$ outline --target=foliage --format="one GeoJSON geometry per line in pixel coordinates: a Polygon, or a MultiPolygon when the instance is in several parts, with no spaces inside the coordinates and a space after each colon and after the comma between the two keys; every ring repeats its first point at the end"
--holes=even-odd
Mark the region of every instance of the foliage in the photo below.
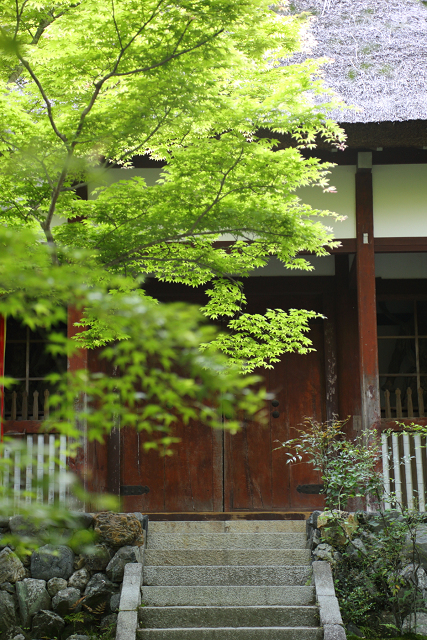
{"type": "Polygon", "coordinates": [[[358,534],[363,543],[363,548],[357,551],[350,545],[341,550],[341,558],[334,569],[335,585],[342,615],[346,624],[351,622],[367,630],[367,637],[376,637],[380,635],[395,636],[402,631],[402,624],[406,616],[425,609],[422,586],[419,582],[419,571],[423,572],[415,543],[417,526],[423,521],[423,514],[402,510],[393,512],[380,512],[359,528],[358,534]],[[388,623],[383,619],[384,612],[389,612],[394,620],[394,624],[388,623]]]}
{"type": "Polygon", "coordinates": [[[285,448],[286,464],[294,464],[304,460],[313,465],[316,470],[320,471],[323,483],[323,490],[327,509],[345,509],[349,498],[364,497],[370,494],[376,494],[382,483],[381,474],[376,470],[381,454],[380,444],[376,432],[371,432],[368,442],[361,436],[351,439],[347,439],[343,429],[347,421],[333,420],[321,423],[309,417],[304,423],[304,428],[297,430],[298,436],[294,438],[281,443],[279,448],[285,448]]]}
{"type": "MultiPolygon", "coordinates": [[[[69,356],[76,352],[79,345],[54,331],[58,321],[66,321],[66,304],[85,310],[88,325],[96,321],[102,328],[104,345],[99,341],[98,353],[100,362],[105,362],[104,370],[89,372],[83,369],[63,375],[53,374],[48,378],[57,385],[58,395],[51,398],[53,409],[45,423],[47,429],[56,429],[76,439],[81,435],[78,423],[85,423],[89,439],[99,439],[118,422],[152,433],[158,431],[157,444],[168,447],[171,441],[167,434],[174,421],[195,418],[213,427],[222,428],[222,415],[226,415],[230,430],[238,429],[237,412],[241,410],[253,413],[259,410],[263,391],[249,391],[249,385],[258,379],[253,376],[243,377],[237,371],[229,368],[225,357],[212,348],[202,355],[198,348],[200,342],[213,336],[216,329],[200,322],[198,310],[181,304],[166,305],[161,308],[141,292],[136,281],[118,274],[106,278],[101,270],[93,268],[90,274],[79,262],[82,252],[67,251],[67,262],[53,266],[49,261],[50,248],[34,242],[34,232],[21,232],[0,227],[0,280],[3,290],[0,300],[0,313],[16,317],[32,328],[44,328],[50,332],[49,349],[55,353],[65,353],[69,356]],[[86,403],[76,407],[76,398],[86,393],[86,403]],[[30,265],[27,257],[30,249],[31,255],[30,265]]],[[[5,380],[6,384],[13,384],[13,380],[5,380]]]]}
{"type": "MultiPolygon", "coordinates": [[[[405,508],[398,503],[395,495],[386,495],[381,473],[377,469],[381,454],[380,442],[374,430],[366,438],[345,439],[343,428],[347,421],[332,421],[321,423],[307,418],[297,437],[280,444],[286,449],[287,463],[295,464],[305,459],[321,472],[326,500],[326,511],[318,517],[318,526],[322,536],[312,543],[317,544],[321,539],[332,545],[330,556],[333,567],[335,587],[344,623],[357,625],[368,638],[393,637],[402,633],[404,618],[427,610],[424,598],[425,575],[417,545],[417,528],[425,519],[425,514],[405,508]],[[369,507],[376,505],[378,512],[356,512],[356,518],[344,511],[349,497],[369,497],[369,507]],[[384,498],[395,506],[396,511],[383,511],[384,498]]],[[[411,424],[411,431],[426,433],[422,426],[411,424]]]]}
{"type": "MultiPolygon", "coordinates": [[[[31,227],[50,245],[53,264],[64,265],[64,248],[83,249],[79,262],[105,283],[110,274],[123,274],[138,279],[144,274],[193,286],[208,286],[208,301],[202,312],[208,317],[229,319],[228,334],[210,335],[207,341],[226,353],[230,362],[250,371],[259,365],[270,367],[286,351],[307,351],[311,344],[306,335],[310,313],[270,309],[264,318],[240,313],[246,302],[241,279],[276,255],[287,268],[311,269],[309,262],[296,256],[301,249],[323,256],[333,244],[331,232],[319,220],[321,213],[298,201],[296,188],[310,184],[327,188],[327,164],[303,157],[298,147],[313,147],[317,134],[340,146],[344,135],[326,115],[333,102],[321,103],[325,92],[316,62],[292,64],[291,55],[299,47],[299,29],[305,17],[287,15],[281,6],[271,9],[267,0],[187,0],[183,2],[160,0],[86,0],[82,2],[59,1],[7,0],[3,9],[1,35],[3,54],[0,65],[0,212],[8,228],[31,227]],[[125,178],[133,157],[138,154],[165,161],[160,181],[149,186],[142,177],[116,181],[109,169],[122,167],[119,177],[125,178]],[[75,188],[96,189],[96,199],[80,200],[75,188]],[[214,244],[224,233],[236,243],[229,249],[214,244]],[[290,146],[278,150],[279,138],[287,136],[290,146]]],[[[95,325],[86,340],[104,340],[104,326],[95,325]]]]}
{"type": "MultiPolygon", "coordinates": [[[[239,414],[255,415],[262,407],[263,391],[250,390],[257,378],[239,375],[260,366],[272,366],[286,350],[305,352],[311,348],[307,333],[312,311],[269,310],[264,317],[241,313],[246,301],[241,280],[275,254],[287,268],[311,269],[309,262],[295,256],[303,250],[322,256],[334,245],[330,230],[321,223],[321,213],[298,201],[296,189],[311,184],[327,189],[328,165],[302,156],[300,148],[313,146],[317,135],[341,146],[344,135],[326,114],[333,104],[324,104],[318,63],[292,64],[291,56],[298,46],[302,16],[288,16],[277,6],[273,11],[266,0],[143,0],[7,0],[3,4],[0,45],[0,313],[48,333],[51,353],[73,355],[80,345],[97,349],[98,370],[50,376],[57,390],[46,427],[68,434],[75,449],[84,437],[100,439],[116,425],[128,425],[145,432],[145,446],[167,454],[174,443],[173,424],[196,419],[213,427],[239,428],[239,414]],[[144,292],[146,275],[166,281],[207,288],[207,303],[200,312],[187,304],[159,304],[144,292]],[[149,184],[140,176],[125,179],[136,155],[162,160],[163,171],[156,184],[149,184]],[[80,333],[73,342],[57,332],[58,323],[65,321],[67,305],[81,312],[80,333]],[[226,333],[206,324],[205,318],[229,322],[226,333]],[[225,233],[235,242],[229,249],[215,243],[225,233]],[[282,135],[290,145],[277,149],[282,135]],[[87,187],[88,201],[77,195],[87,187]]],[[[5,496],[1,508],[10,509],[13,493],[5,496]]],[[[0,463],[7,474],[8,463],[4,456],[0,463]]]]}
{"type": "MultiPolygon", "coordinates": [[[[62,250],[62,264],[52,264],[51,256],[54,249],[35,240],[35,231],[14,229],[0,226],[0,314],[17,318],[33,330],[45,330],[49,336],[48,349],[55,354],[75,355],[80,345],[56,330],[58,323],[66,321],[68,304],[84,313],[90,332],[95,321],[103,331],[97,349],[97,367],[48,376],[48,382],[57,389],[50,397],[50,413],[41,428],[68,436],[67,456],[73,459],[84,438],[101,441],[113,427],[131,426],[143,433],[142,441],[146,449],[155,448],[163,455],[170,455],[172,445],[178,441],[173,432],[174,425],[195,419],[213,428],[228,428],[235,432],[239,427],[239,413],[262,416],[264,391],[253,387],[258,378],[252,375],[244,376],[235,368],[229,366],[226,357],[213,347],[201,353],[198,345],[215,335],[215,328],[208,325],[196,308],[179,304],[161,306],[141,292],[138,280],[118,274],[107,274],[94,264],[90,273],[84,263],[85,251],[72,249],[62,250]]],[[[89,547],[93,540],[81,535],[69,509],[86,502],[98,509],[118,509],[120,504],[107,496],[87,496],[71,476],[63,478],[74,497],[71,504],[60,506],[43,503],[50,491],[45,482],[58,484],[58,479],[51,477],[48,456],[44,457],[44,480],[38,481],[38,449],[35,444],[31,454],[26,451],[26,444],[6,439],[0,445],[0,514],[7,516],[17,512],[31,521],[31,533],[4,537],[1,544],[12,544],[21,558],[41,544],[66,542],[76,550],[89,547]],[[22,470],[34,469],[31,489],[22,488],[18,496],[15,489],[14,468],[20,466],[22,470]]],[[[13,389],[14,380],[4,379],[6,387],[13,389]]]]}

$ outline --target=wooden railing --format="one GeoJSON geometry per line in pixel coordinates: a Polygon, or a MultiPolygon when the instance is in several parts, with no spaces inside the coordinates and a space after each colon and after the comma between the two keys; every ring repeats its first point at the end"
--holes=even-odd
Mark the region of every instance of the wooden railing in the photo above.
{"type": "Polygon", "coordinates": [[[4,416],[5,420],[40,420],[49,416],[49,390],[47,389],[41,394],[35,390],[30,398],[26,391],[20,392],[13,391],[11,394],[5,393],[5,412],[4,416]]]}
{"type": "Polygon", "coordinates": [[[413,390],[409,386],[406,390],[406,398],[404,393],[405,402],[402,407],[402,391],[398,388],[391,393],[389,390],[385,390],[384,394],[385,398],[385,407],[383,407],[386,419],[400,418],[425,417],[423,389],[419,387],[417,394],[417,398],[413,398],[413,390]],[[393,396],[394,394],[394,404],[392,405],[393,396]]]}

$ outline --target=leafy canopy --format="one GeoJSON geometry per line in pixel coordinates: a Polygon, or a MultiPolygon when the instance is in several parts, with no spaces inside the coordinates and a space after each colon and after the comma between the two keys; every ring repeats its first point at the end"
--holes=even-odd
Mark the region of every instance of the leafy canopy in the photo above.
{"type": "MultiPolygon", "coordinates": [[[[147,273],[162,280],[196,286],[207,285],[208,302],[201,311],[209,318],[228,318],[228,333],[197,336],[206,348],[213,345],[246,371],[275,362],[285,350],[307,351],[311,344],[306,334],[312,312],[271,310],[263,317],[244,313],[245,298],[241,279],[276,255],[286,267],[311,269],[309,263],[295,256],[303,250],[323,256],[333,244],[332,235],[316,216],[322,214],[299,201],[294,191],[302,185],[318,184],[326,188],[327,166],[314,159],[303,159],[298,146],[312,146],[318,134],[340,145],[343,135],[326,114],[332,103],[321,104],[323,90],[316,62],[291,64],[290,57],[297,48],[304,16],[287,16],[285,6],[270,7],[267,0],[91,0],[52,2],[41,0],[7,0],[3,4],[0,71],[0,212],[6,228],[32,228],[34,248],[41,242],[55,268],[77,263],[74,251],[80,251],[78,282],[101,288],[103,305],[109,290],[131,289],[143,301],[142,276],[147,273]],[[160,181],[150,186],[140,177],[111,183],[108,169],[122,166],[124,178],[136,155],[146,155],[165,162],[160,181]],[[295,145],[276,151],[278,134],[289,134],[295,145]],[[75,191],[88,185],[93,197],[85,202],[75,191]],[[223,236],[235,242],[229,249],[215,243],[223,236]],[[124,277],[122,286],[113,278],[124,277]]],[[[91,305],[86,345],[105,345],[115,332],[98,318],[91,305]]],[[[146,303],[170,328],[174,313],[146,303]]],[[[48,279],[51,266],[46,263],[39,274],[48,279]]],[[[111,294],[117,310],[123,298],[111,294]]],[[[27,252],[29,272],[35,252],[27,252]]],[[[159,345],[158,357],[167,348],[159,345]]],[[[22,282],[22,290],[32,288],[22,282]]]]}

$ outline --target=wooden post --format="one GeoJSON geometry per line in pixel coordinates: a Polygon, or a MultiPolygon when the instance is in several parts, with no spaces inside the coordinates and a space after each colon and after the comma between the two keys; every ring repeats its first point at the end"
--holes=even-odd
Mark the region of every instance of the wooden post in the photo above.
{"type": "Polygon", "coordinates": [[[351,273],[348,254],[336,254],[335,259],[336,302],[337,346],[338,405],[340,419],[345,419],[351,415],[346,431],[349,437],[353,437],[360,431],[361,417],[361,408],[360,387],[358,375],[359,367],[359,355],[357,309],[356,277],[354,277],[354,288],[350,287],[351,273]]]}
{"type": "Polygon", "coordinates": [[[326,418],[328,422],[338,417],[337,371],[337,341],[335,321],[335,302],[333,293],[328,292],[323,294],[323,312],[325,316],[324,325],[324,340],[325,362],[326,392],[326,418]]]}
{"type": "Polygon", "coordinates": [[[373,211],[372,168],[372,153],[358,153],[358,167],[356,175],[356,223],[357,245],[356,263],[359,335],[360,377],[362,408],[362,428],[365,433],[378,426],[381,418],[379,396],[377,333],[376,304],[373,211]]]}
{"type": "MultiPolygon", "coordinates": [[[[78,426],[81,433],[81,445],[78,449],[75,457],[70,465],[70,469],[79,476],[85,489],[88,490],[88,461],[87,438],[87,425],[81,421],[78,426]]],[[[88,368],[88,353],[86,349],[77,349],[68,360],[67,367],[70,372],[88,368]]],[[[68,327],[67,334],[69,339],[81,331],[80,327],[75,327],[74,323],[80,321],[81,317],[81,312],[74,307],[68,307],[68,327]]],[[[86,397],[80,397],[77,401],[76,409],[83,408],[86,401],[86,397]]]]}

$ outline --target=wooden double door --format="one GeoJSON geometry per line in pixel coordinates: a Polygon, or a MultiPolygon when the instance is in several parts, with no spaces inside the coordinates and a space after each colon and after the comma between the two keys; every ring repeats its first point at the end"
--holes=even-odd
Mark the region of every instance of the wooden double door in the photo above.
{"type": "MultiPolygon", "coordinates": [[[[272,406],[272,400],[265,401],[270,419],[265,426],[247,420],[235,436],[225,431],[215,431],[196,422],[178,426],[173,433],[182,440],[174,448],[174,456],[160,457],[156,451],[143,452],[141,448],[143,436],[125,428],[121,434],[121,484],[127,494],[123,496],[125,510],[149,513],[206,513],[238,511],[308,511],[323,505],[323,498],[319,494],[319,474],[307,463],[287,465],[284,450],[276,450],[278,443],[293,437],[305,417],[313,417],[318,420],[325,420],[324,322],[318,319],[311,327],[309,335],[316,350],[306,355],[287,353],[273,369],[262,372],[267,390],[273,394],[278,406],[272,406]]],[[[287,309],[291,306],[319,310],[319,301],[306,296],[305,299],[287,300],[287,309]]],[[[254,300],[253,309],[273,307],[274,300],[254,300]]]]}

